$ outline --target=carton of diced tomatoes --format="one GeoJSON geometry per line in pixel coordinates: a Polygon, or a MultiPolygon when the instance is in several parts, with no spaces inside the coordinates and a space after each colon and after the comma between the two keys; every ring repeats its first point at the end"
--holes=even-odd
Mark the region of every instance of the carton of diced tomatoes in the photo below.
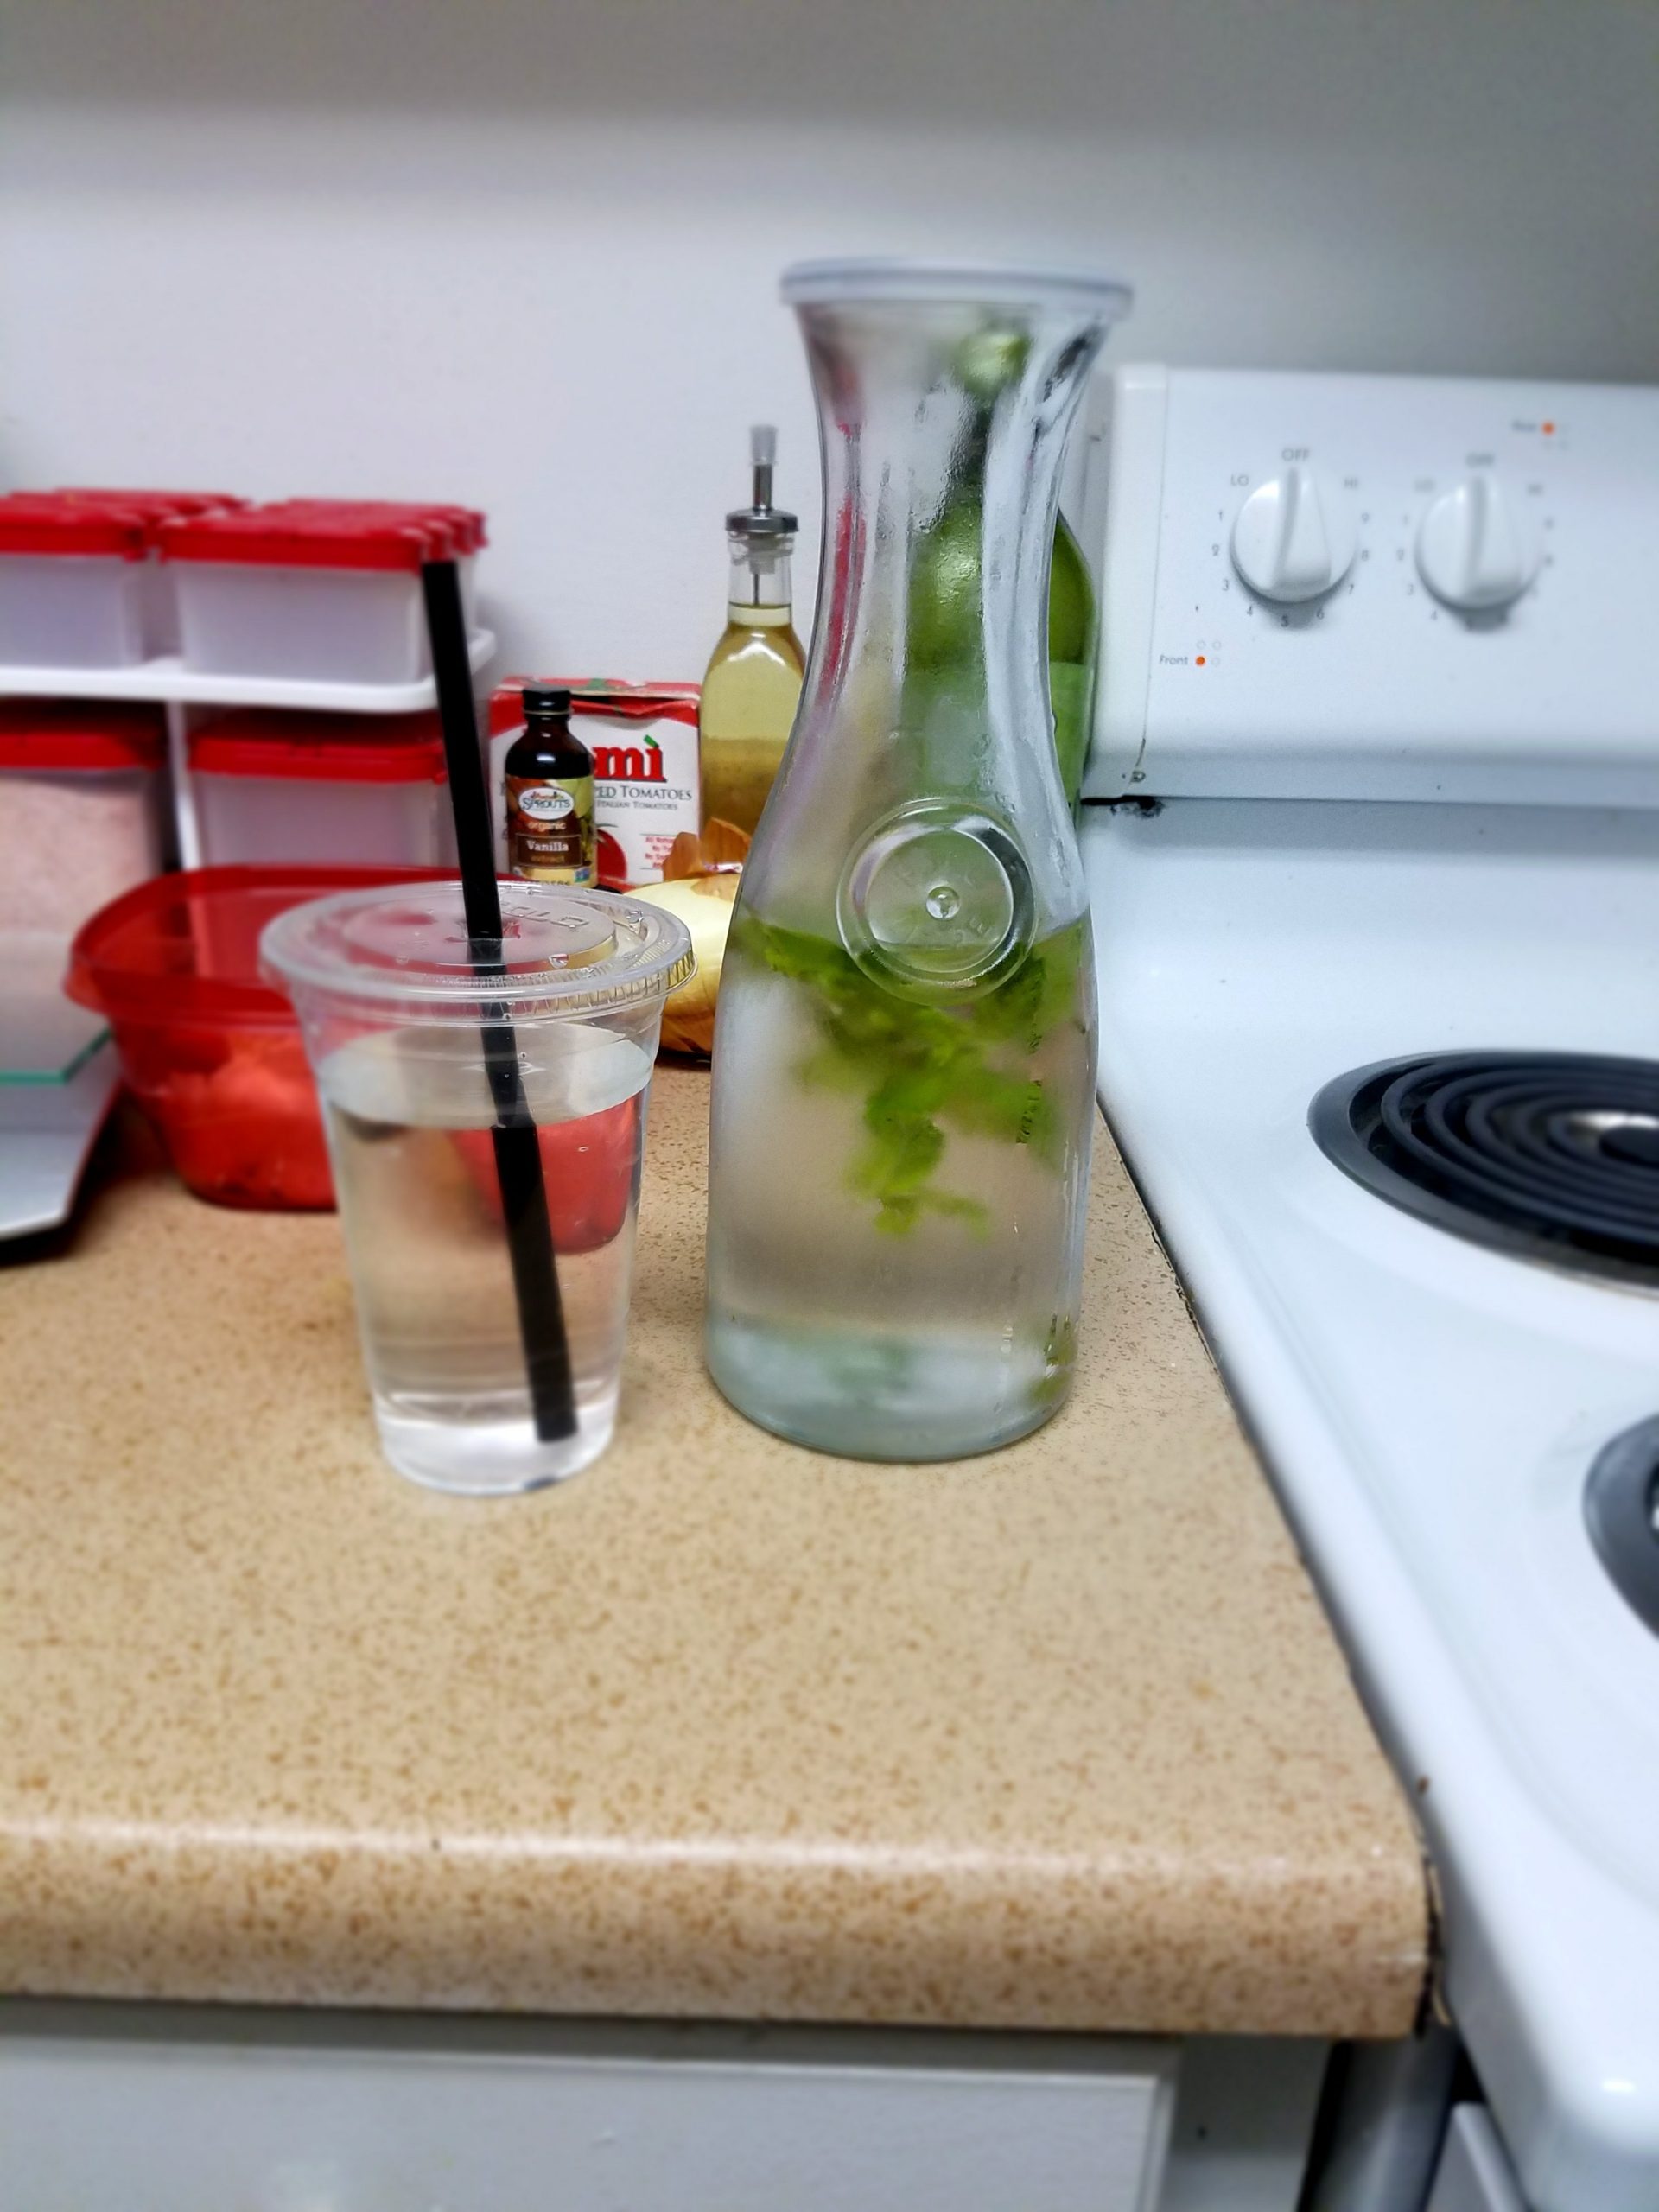
{"type": "Polygon", "coordinates": [[[610,679],[513,675],[499,684],[490,703],[491,739],[523,727],[522,693],[525,687],[569,688],[572,695],[571,730],[594,755],[598,879],[604,887],[622,891],[662,880],[664,863],[677,836],[701,826],[697,720],[700,688],[694,684],[656,683],[632,684],[610,679]]]}

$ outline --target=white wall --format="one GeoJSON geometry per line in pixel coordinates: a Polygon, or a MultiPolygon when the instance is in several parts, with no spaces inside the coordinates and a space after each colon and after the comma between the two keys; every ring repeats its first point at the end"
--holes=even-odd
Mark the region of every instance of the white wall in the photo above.
{"type": "Polygon", "coordinates": [[[1659,359],[1659,10],[1640,0],[23,0],[0,44],[0,481],[119,480],[467,499],[490,510],[494,541],[485,577],[510,664],[676,677],[698,675],[721,614],[721,512],[743,495],[745,424],[769,414],[783,425],[782,494],[816,517],[816,461],[804,371],[774,282],[785,260],[812,251],[907,250],[1069,260],[1122,270],[1141,293],[1118,357],[1648,378],[1659,359]]]}

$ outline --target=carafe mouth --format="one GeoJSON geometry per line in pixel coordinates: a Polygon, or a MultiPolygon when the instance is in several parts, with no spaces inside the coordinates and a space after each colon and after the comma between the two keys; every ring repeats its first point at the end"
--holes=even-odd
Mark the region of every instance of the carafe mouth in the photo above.
{"type": "Polygon", "coordinates": [[[864,301],[903,303],[957,303],[993,307],[1063,307],[1090,309],[1109,321],[1122,318],[1133,303],[1132,289],[1116,278],[1094,272],[896,257],[818,259],[795,264],[785,270],[779,283],[783,303],[795,307],[864,301]]]}

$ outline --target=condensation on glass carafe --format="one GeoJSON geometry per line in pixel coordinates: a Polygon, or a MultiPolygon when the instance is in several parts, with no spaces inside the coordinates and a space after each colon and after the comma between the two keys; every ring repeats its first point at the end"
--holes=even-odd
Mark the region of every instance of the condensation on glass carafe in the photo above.
{"type": "Polygon", "coordinates": [[[819,609],[795,734],[743,879],[721,976],[713,1107],[707,1348],[713,1378],[741,1412],[781,1433],[831,1452],[897,1460],[958,1456],[1012,1440],[1056,1411],[1072,1378],[1093,1103],[1095,1001],[1084,881],[1055,752],[1046,663],[1046,593],[1065,436],[1091,362],[1126,294],[1096,280],[868,264],[805,267],[784,281],[803,327],[820,414],[826,488],[819,609]]]}

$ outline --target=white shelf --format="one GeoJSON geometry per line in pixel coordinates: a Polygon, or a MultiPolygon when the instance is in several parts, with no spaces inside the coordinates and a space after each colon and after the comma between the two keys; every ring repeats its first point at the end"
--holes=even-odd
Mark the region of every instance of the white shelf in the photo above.
{"type": "MultiPolygon", "coordinates": [[[[0,665],[0,696],[38,696],[156,702],[166,705],[175,833],[179,860],[187,868],[200,865],[200,847],[188,760],[189,708],[238,706],[365,714],[399,714],[433,708],[436,687],[431,677],[407,684],[356,684],[281,678],[207,675],[186,670],[175,654],[113,670],[0,665]]],[[[493,632],[479,628],[469,638],[469,659],[474,675],[492,658],[497,644],[493,632]]]]}
{"type": "MultiPolygon", "coordinates": [[[[208,675],[184,669],[178,656],[166,656],[127,667],[92,669],[0,665],[0,696],[22,696],[388,714],[422,710],[435,704],[435,686],[431,677],[404,684],[357,684],[285,678],[208,675]]],[[[468,639],[471,666],[476,673],[493,654],[496,641],[493,632],[480,628],[468,639]]]]}

